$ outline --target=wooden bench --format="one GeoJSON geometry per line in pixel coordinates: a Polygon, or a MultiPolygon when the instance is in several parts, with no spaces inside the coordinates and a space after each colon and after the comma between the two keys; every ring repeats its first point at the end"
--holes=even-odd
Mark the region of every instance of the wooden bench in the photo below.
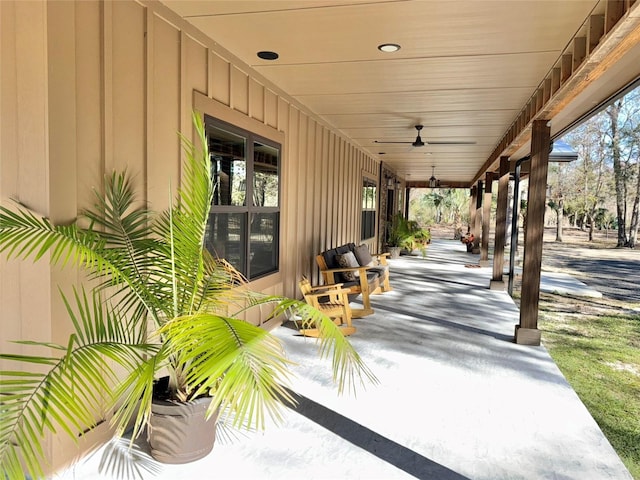
{"type": "Polygon", "coordinates": [[[358,318],[375,313],[371,307],[370,294],[392,291],[389,280],[389,268],[386,260],[389,254],[371,254],[366,245],[356,246],[354,242],[324,251],[315,257],[325,284],[332,284],[341,283],[343,288],[349,290],[350,301],[358,295],[362,295],[363,309],[352,309],[352,316],[358,318]]]}

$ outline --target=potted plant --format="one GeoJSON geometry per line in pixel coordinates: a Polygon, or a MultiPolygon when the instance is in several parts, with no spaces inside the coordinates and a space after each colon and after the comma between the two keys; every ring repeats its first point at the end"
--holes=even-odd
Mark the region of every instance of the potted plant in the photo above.
{"type": "Polygon", "coordinates": [[[391,258],[398,258],[402,251],[406,250],[410,253],[419,247],[423,255],[426,255],[426,247],[430,241],[431,237],[430,231],[423,229],[416,221],[407,219],[400,213],[394,215],[388,229],[387,236],[387,247],[391,258]]]}
{"type": "Polygon", "coordinates": [[[426,253],[427,247],[431,241],[431,233],[429,229],[421,228],[417,222],[414,222],[416,227],[415,231],[412,237],[413,241],[412,250],[419,249],[423,257],[426,257],[426,253]]]}
{"type": "Polygon", "coordinates": [[[410,235],[407,229],[407,220],[400,214],[398,213],[393,216],[391,221],[388,223],[386,243],[386,248],[390,255],[390,259],[399,258],[401,250],[405,247],[405,243],[410,235]]]}
{"type": "Polygon", "coordinates": [[[0,251],[10,257],[38,260],[47,252],[52,264],[72,264],[86,269],[93,284],[91,290],[81,287],[62,295],[74,330],[66,345],[24,342],[43,349],[42,356],[1,353],[2,360],[19,362],[18,368],[0,372],[0,471],[12,479],[43,476],[44,466],[42,439],[46,431],[65,432],[74,438],[97,417],[111,411],[114,435],[121,435],[130,427],[134,439],[144,431],[168,434],[163,440],[150,439],[154,455],[163,461],[186,462],[205,455],[212,447],[216,418],[237,427],[263,428],[266,414],[277,419],[283,403],[293,401],[286,387],[290,367],[280,342],[270,333],[238,318],[248,309],[267,304],[273,307],[270,316],[292,311],[320,327],[320,354],[332,351],[334,377],[340,389],[354,387],[353,380],[376,380],[332,321],[302,301],[250,292],[241,276],[228,263],[213,257],[203,246],[214,187],[211,178],[206,137],[200,115],[193,114],[200,149],[183,137],[185,156],[182,185],[169,209],[159,214],[137,203],[133,186],[126,174],[116,173],[107,176],[104,195],[96,194],[96,205],[71,225],[56,225],[24,209],[0,208],[0,251]],[[176,443],[182,439],[188,444],[193,440],[193,425],[204,426],[207,445],[186,445],[193,451],[185,452],[176,443]],[[184,416],[194,416],[196,420],[186,427],[178,424],[184,416]],[[173,408],[186,408],[188,414],[171,415],[173,408]],[[162,410],[159,425],[154,411],[162,410]]]}

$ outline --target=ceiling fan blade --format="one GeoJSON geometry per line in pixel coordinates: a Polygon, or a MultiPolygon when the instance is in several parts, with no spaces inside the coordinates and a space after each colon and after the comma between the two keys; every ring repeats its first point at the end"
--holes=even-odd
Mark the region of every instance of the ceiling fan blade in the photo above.
{"type": "Polygon", "coordinates": [[[413,142],[401,141],[380,141],[374,140],[374,143],[381,144],[410,144],[413,142]]]}
{"type": "Polygon", "coordinates": [[[427,144],[432,145],[475,145],[476,143],[477,142],[469,141],[428,141],[427,144]]]}

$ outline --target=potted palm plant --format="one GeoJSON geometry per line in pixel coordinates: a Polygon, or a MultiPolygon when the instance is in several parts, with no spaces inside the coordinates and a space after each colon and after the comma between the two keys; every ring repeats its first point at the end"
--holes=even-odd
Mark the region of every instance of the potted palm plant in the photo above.
{"type": "Polygon", "coordinates": [[[0,250],[10,258],[39,260],[47,252],[52,264],[73,264],[87,271],[93,288],[80,287],[62,294],[74,331],[66,345],[24,342],[43,349],[41,356],[0,353],[2,360],[19,363],[15,369],[0,372],[0,472],[12,479],[42,476],[46,465],[42,445],[45,432],[65,432],[74,438],[97,417],[111,411],[114,436],[130,431],[134,439],[144,431],[167,435],[160,439],[150,438],[153,456],[165,462],[186,462],[206,455],[212,448],[216,421],[247,428],[263,428],[265,416],[279,418],[282,404],[293,401],[286,387],[290,366],[280,342],[272,334],[241,319],[247,309],[270,304],[272,317],[292,311],[319,326],[321,355],[332,351],[334,377],[339,389],[354,388],[353,380],[376,380],[332,321],[301,301],[251,292],[242,277],[227,263],[212,256],[203,246],[214,187],[211,177],[207,144],[201,117],[193,114],[199,147],[182,137],[185,154],[182,184],[171,207],[160,214],[138,204],[130,178],[121,172],[106,176],[104,195],[96,194],[96,205],[71,225],[57,225],[23,208],[0,207],[0,250]],[[203,426],[206,445],[193,445],[195,426],[203,426]],[[195,416],[191,426],[178,425],[185,418],[195,416]],[[174,416],[172,410],[181,408],[188,411],[174,416]]]}
{"type": "Polygon", "coordinates": [[[386,248],[390,255],[390,258],[398,258],[402,249],[404,248],[405,243],[409,236],[409,232],[408,232],[405,218],[401,214],[397,213],[392,218],[388,225],[386,237],[386,248]]]}
{"type": "Polygon", "coordinates": [[[414,220],[408,220],[401,213],[396,213],[389,224],[387,235],[387,247],[391,258],[398,258],[402,251],[406,250],[410,253],[418,247],[424,256],[426,255],[426,247],[430,241],[431,237],[430,231],[424,229],[414,220]]]}

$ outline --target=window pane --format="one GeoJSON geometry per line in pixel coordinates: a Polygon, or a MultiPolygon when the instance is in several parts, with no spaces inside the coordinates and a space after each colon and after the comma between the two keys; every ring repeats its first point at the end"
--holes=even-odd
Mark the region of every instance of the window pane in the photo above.
{"type": "Polygon", "coordinates": [[[278,264],[278,249],[279,241],[278,237],[279,225],[279,213],[257,213],[252,215],[250,228],[251,232],[250,243],[250,278],[252,279],[270,272],[276,271],[278,264]]]}
{"type": "Polygon", "coordinates": [[[245,138],[215,127],[210,127],[208,131],[211,160],[212,175],[215,187],[213,205],[226,205],[241,206],[246,205],[246,170],[245,147],[245,138]]]}
{"type": "Polygon", "coordinates": [[[245,255],[247,213],[212,213],[209,218],[206,234],[206,247],[213,255],[226,260],[242,273],[246,276],[246,253],[245,255]]]}
{"type": "Polygon", "coordinates": [[[370,210],[362,211],[362,230],[361,239],[363,240],[371,238],[375,236],[375,211],[370,210]]]}
{"type": "Polygon", "coordinates": [[[375,227],[376,211],[375,207],[376,203],[376,182],[368,178],[363,178],[362,203],[361,234],[362,240],[371,238],[375,236],[375,227]]]}
{"type": "Polygon", "coordinates": [[[276,148],[256,142],[254,144],[254,155],[253,206],[276,207],[279,205],[278,200],[278,194],[279,190],[278,179],[279,152],[276,148]]]}

